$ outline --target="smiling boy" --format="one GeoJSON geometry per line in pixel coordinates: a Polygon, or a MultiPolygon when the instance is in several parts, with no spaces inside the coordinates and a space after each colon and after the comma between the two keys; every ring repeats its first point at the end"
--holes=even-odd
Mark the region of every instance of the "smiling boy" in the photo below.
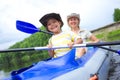
{"type": "Polygon", "coordinates": [[[51,13],[44,15],[39,21],[41,22],[44,27],[45,25],[45,27],[48,31],[53,33],[52,37],[49,39],[49,42],[47,46],[50,48],[53,46],[60,46],[67,45],[71,48],[64,48],[60,49],[50,50],[49,51],[50,56],[55,58],[58,57],[62,56],[68,53],[71,49],[74,44],[78,44],[82,43],[82,39],[75,34],[74,33],[64,32],[61,30],[62,25],[63,27],[63,22],[59,14],[55,13],[51,13]]]}

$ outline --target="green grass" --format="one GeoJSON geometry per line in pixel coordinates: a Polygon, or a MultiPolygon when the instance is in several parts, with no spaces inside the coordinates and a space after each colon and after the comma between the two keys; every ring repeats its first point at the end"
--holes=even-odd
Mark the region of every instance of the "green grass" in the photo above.
{"type": "Polygon", "coordinates": [[[104,32],[100,34],[97,34],[96,37],[102,40],[107,41],[116,41],[120,40],[120,30],[113,30],[115,31],[107,32],[109,33],[104,32]]]}

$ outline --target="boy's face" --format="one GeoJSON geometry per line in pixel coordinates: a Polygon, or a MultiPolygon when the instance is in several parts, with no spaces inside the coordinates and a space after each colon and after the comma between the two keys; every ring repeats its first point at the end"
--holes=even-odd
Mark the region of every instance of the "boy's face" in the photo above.
{"type": "Polygon", "coordinates": [[[79,25],[79,19],[75,17],[71,17],[68,21],[68,25],[72,28],[74,27],[78,27],[79,25]]]}
{"type": "Polygon", "coordinates": [[[48,30],[56,34],[60,32],[61,32],[61,28],[60,25],[61,27],[61,22],[55,19],[49,19],[47,23],[47,26],[48,30]]]}

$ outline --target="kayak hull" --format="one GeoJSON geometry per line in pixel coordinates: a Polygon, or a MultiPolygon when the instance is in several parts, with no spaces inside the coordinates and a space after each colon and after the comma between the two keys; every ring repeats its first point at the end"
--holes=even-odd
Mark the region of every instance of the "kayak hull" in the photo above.
{"type": "Polygon", "coordinates": [[[53,79],[51,80],[90,80],[88,79],[92,76],[91,75],[97,74],[99,78],[99,80],[107,80],[108,76],[109,67],[110,65],[110,61],[112,54],[108,51],[102,49],[98,49],[94,54],[89,60],[90,61],[87,61],[85,65],[74,70],[64,74],[60,76],[53,79]]]}
{"type": "Polygon", "coordinates": [[[26,68],[23,68],[17,71],[15,71],[12,73],[11,74],[11,80],[89,80],[90,76],[94,74],[98,74],[99,80],[107,80],[109,67],[111,56],[111,55],[107,50],[99,49],[101,48],[90,47],[85,55],[84,55],[80,58],[76,60],[75,59],[75,49],[72,50],[67,54],[61,57],[53,59],[46,61],[41,61],[36,64],[26,68]]]}

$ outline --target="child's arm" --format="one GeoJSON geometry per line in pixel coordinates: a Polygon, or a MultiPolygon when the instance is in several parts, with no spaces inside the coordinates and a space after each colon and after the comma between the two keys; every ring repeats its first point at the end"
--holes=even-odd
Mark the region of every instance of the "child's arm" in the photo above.
{"type": "Polygon", "coordinates": [[[79,44],[83,43],[83,40],[80,38],[77,39],[77,40],[68,44],[69,47],[72,48],[74,44],[79,44]]]}
{"type": "Polygon", "coordinates": [[[79,44],[83,43],[83,40],[80,38],[76,38],[78,39],[74,41],[74,44],[79,44]]]}
{"type": "Polygon", "coordinates": [[[72,42],[67,45],[71,48],[72,48],[74,44],[79,44],[83,43],[83,41],[81,37],[82,36],[79,36],[76,34],[72,32],[70,32],[71,36],[72,36],[71,39],[72,42]]]}
{"type": "MultiPolygon", "coordinates": [[[[49,54],[50,57],[54,57],[54,50],[48,50],[49,54]]],[[[52,45],[50,44],[47,45],[48,48],[52,48],[52,45]]]]}

